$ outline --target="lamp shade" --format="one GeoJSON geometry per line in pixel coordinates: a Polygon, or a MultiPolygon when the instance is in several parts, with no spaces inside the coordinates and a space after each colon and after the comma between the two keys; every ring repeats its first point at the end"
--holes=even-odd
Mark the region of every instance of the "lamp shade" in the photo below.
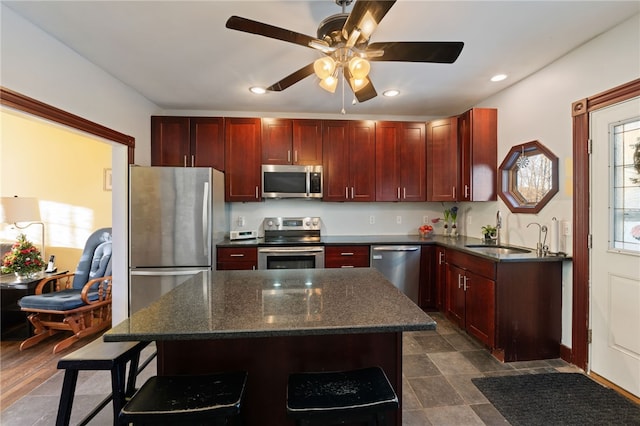
{"type": "Polygon", "coordinates": [[[323,80],[330,76],[334,73],[336,66],[336,62],[330,57],[326,56],[318,59],[314,62],[314,71],[317,76],[322,80],[323,80]]]}
{"type": "Polygon", "coordinates": [[[353,57],[349,62],[348,66],[350,71],[354,78],[359,79],[365,79],[368,75],[370,70],[370,66],[369,62],[365,59],[358,57],[353,57]]]}
{"type": "Polygon", "coordinates": [[[29,222],[40,222],[41,220],[38,200],[33,197],[3,197],[1,199],[4,215],[3,222],[6,223],[29,222]]]}

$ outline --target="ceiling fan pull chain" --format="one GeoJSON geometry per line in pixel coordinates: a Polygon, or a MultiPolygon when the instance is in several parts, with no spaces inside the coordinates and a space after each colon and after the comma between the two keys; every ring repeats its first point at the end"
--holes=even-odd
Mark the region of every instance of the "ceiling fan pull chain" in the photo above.
{"type": "Polygon", "coordinates": [[[341,72],[342,88],[342,108],[341,112],[344,116],[346,114],[345,107],[345,86],[344,69],[342,68],[340,72],[341,72]]]}

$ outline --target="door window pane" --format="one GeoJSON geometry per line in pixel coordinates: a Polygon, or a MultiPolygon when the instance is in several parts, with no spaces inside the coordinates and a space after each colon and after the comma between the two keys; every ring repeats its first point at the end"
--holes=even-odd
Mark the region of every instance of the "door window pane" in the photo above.
{"type": "Polygon", "coordinates": [[[613,199],[611,217],[613,231],[611,248],[615,249],[640,253],[640,119],[636,118],[626,122],[614,124],[611,128],[611,135],[613,146],[613,155],[612,174],[613,182],[612,195],[613,199]]]}

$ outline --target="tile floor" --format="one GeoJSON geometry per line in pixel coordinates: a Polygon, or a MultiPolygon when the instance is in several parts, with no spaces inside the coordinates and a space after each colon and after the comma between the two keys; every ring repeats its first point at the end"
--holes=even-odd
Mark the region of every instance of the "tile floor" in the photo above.
{"type": "MultiPolygon", "coordinates": [[[[404,338],[403,381],[403,426],[454,425],[504,425],[508,423],[470,381],[475,377],[498,375],[538,373],[551,371],[572,372],[580,370],[558,359],[553,360],[511,363],[503,364],[494,359],[484,348],[454,326],[439,313],[431,313],[438,324],[436,331],[406,333],[404,338]]],[[[63,372],[59,371],[43,384],[11,406],[4,408],[0,415],[0,423],[4,426],[54,425],[63,376],[63,372]]],[[[87,412],[110,392],[110,378],[108,372],[83,372],[79,374],[71,422],[76,425],[87,412]]],[[[107,405],[88,425],[95,426],[105,426],[112,425],[111,405],[107,405]]],[[[141,374],[138,379],[140,384],[156,372],[153,361],[141,374]]],[[[143,359],[154,349],[147,347],[143,353],[143,359]]]]}

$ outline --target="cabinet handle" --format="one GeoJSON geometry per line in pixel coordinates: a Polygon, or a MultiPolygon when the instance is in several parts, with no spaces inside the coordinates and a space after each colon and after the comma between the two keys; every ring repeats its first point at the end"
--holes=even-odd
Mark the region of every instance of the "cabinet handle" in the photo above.
{"type": "Polygon", "coordinates": [[[291,163],[291,150],[288,150],[287,153],[287,162],[290,163],[291,163]]]}
{"type": "Polygon", "coordinates": [[[244,257],[244,254],[240,253],[241,254],[233,253],[228,256],[233,257],[244,257]]]}
{"type": "Polygon", "coordinates": [[[342,251],[341,256],[352,256],[355,254],[352,252],[343,252],[342,251]]]}
{"type": "Polygon", "coordinates": [[[465,185],[465,198],[469,198],[469,186],[467,185],[465,185]]]}
{"type": "Polygon", "coordinates": [[[348,187],[345,187],[345,199],[349,199],[348,191],[348,187]]]}
{"type": "Polygon", "coordinates": [[[351,187],[351,199],[354,199],[354,187],[351,187]]]}
{"type": "Polygon", "coordinates": [[[258,199],[259,197],[259,189],[257,185],[255,188],[255,198],[258,199]]]}
{"type": "Polygon", "coordinates": [[[294,152],[294,163],[297,164],[298,162],[298,153],[296,149],[294,152]]]}
{"type": "Polygon", "coordinates": [[[439,255],[439,263],[440,265],[444,264],[444,254],[445,254],[444,252],[440,252],[439,255]]]}
{"type": "Polygon", "coordinates": [[[455,201],[456,197],[456,187],[454,187],[456,186],[452,187],[452,196],[455,201]]]}
{"type": "Polygon", "coordinates": [[[463,279],[462,275],[458,274],[458,287],[459,289],[462,288],[462,277],[463,279]]]}
{"type": "Polygon", "coordinates": [[[400,199],[400,187],[398,187],[397,190],[397,199],[400,199]]]}
{"type": "Polygon", "coordinates": [[[354,268],[354,266],[352,265],[342,265],[341,268],[354,268]]]}
{"type": "Polygon", "coordinates": [[[193,155],[191,155],[191,167],[195,167],[195,156],[193,155]]]}
{"type": "Polygon", "coordinates": [[[469,287],[468,282],[469,278],[466,276],[464,276],[463,284],[464,288],[464,292],[465,290],[466,292],[469,287]]]}
{"type": "Polygon", "coordinates": [[[406,199],[406,187],[404,187],[403,190],[403,199],[406,199]]]}
{"type": "Polygon", "coordinates": [[[186,167],[187,167],[187,155],[184,155],[183,158],[183,166],[186,167]]]}

